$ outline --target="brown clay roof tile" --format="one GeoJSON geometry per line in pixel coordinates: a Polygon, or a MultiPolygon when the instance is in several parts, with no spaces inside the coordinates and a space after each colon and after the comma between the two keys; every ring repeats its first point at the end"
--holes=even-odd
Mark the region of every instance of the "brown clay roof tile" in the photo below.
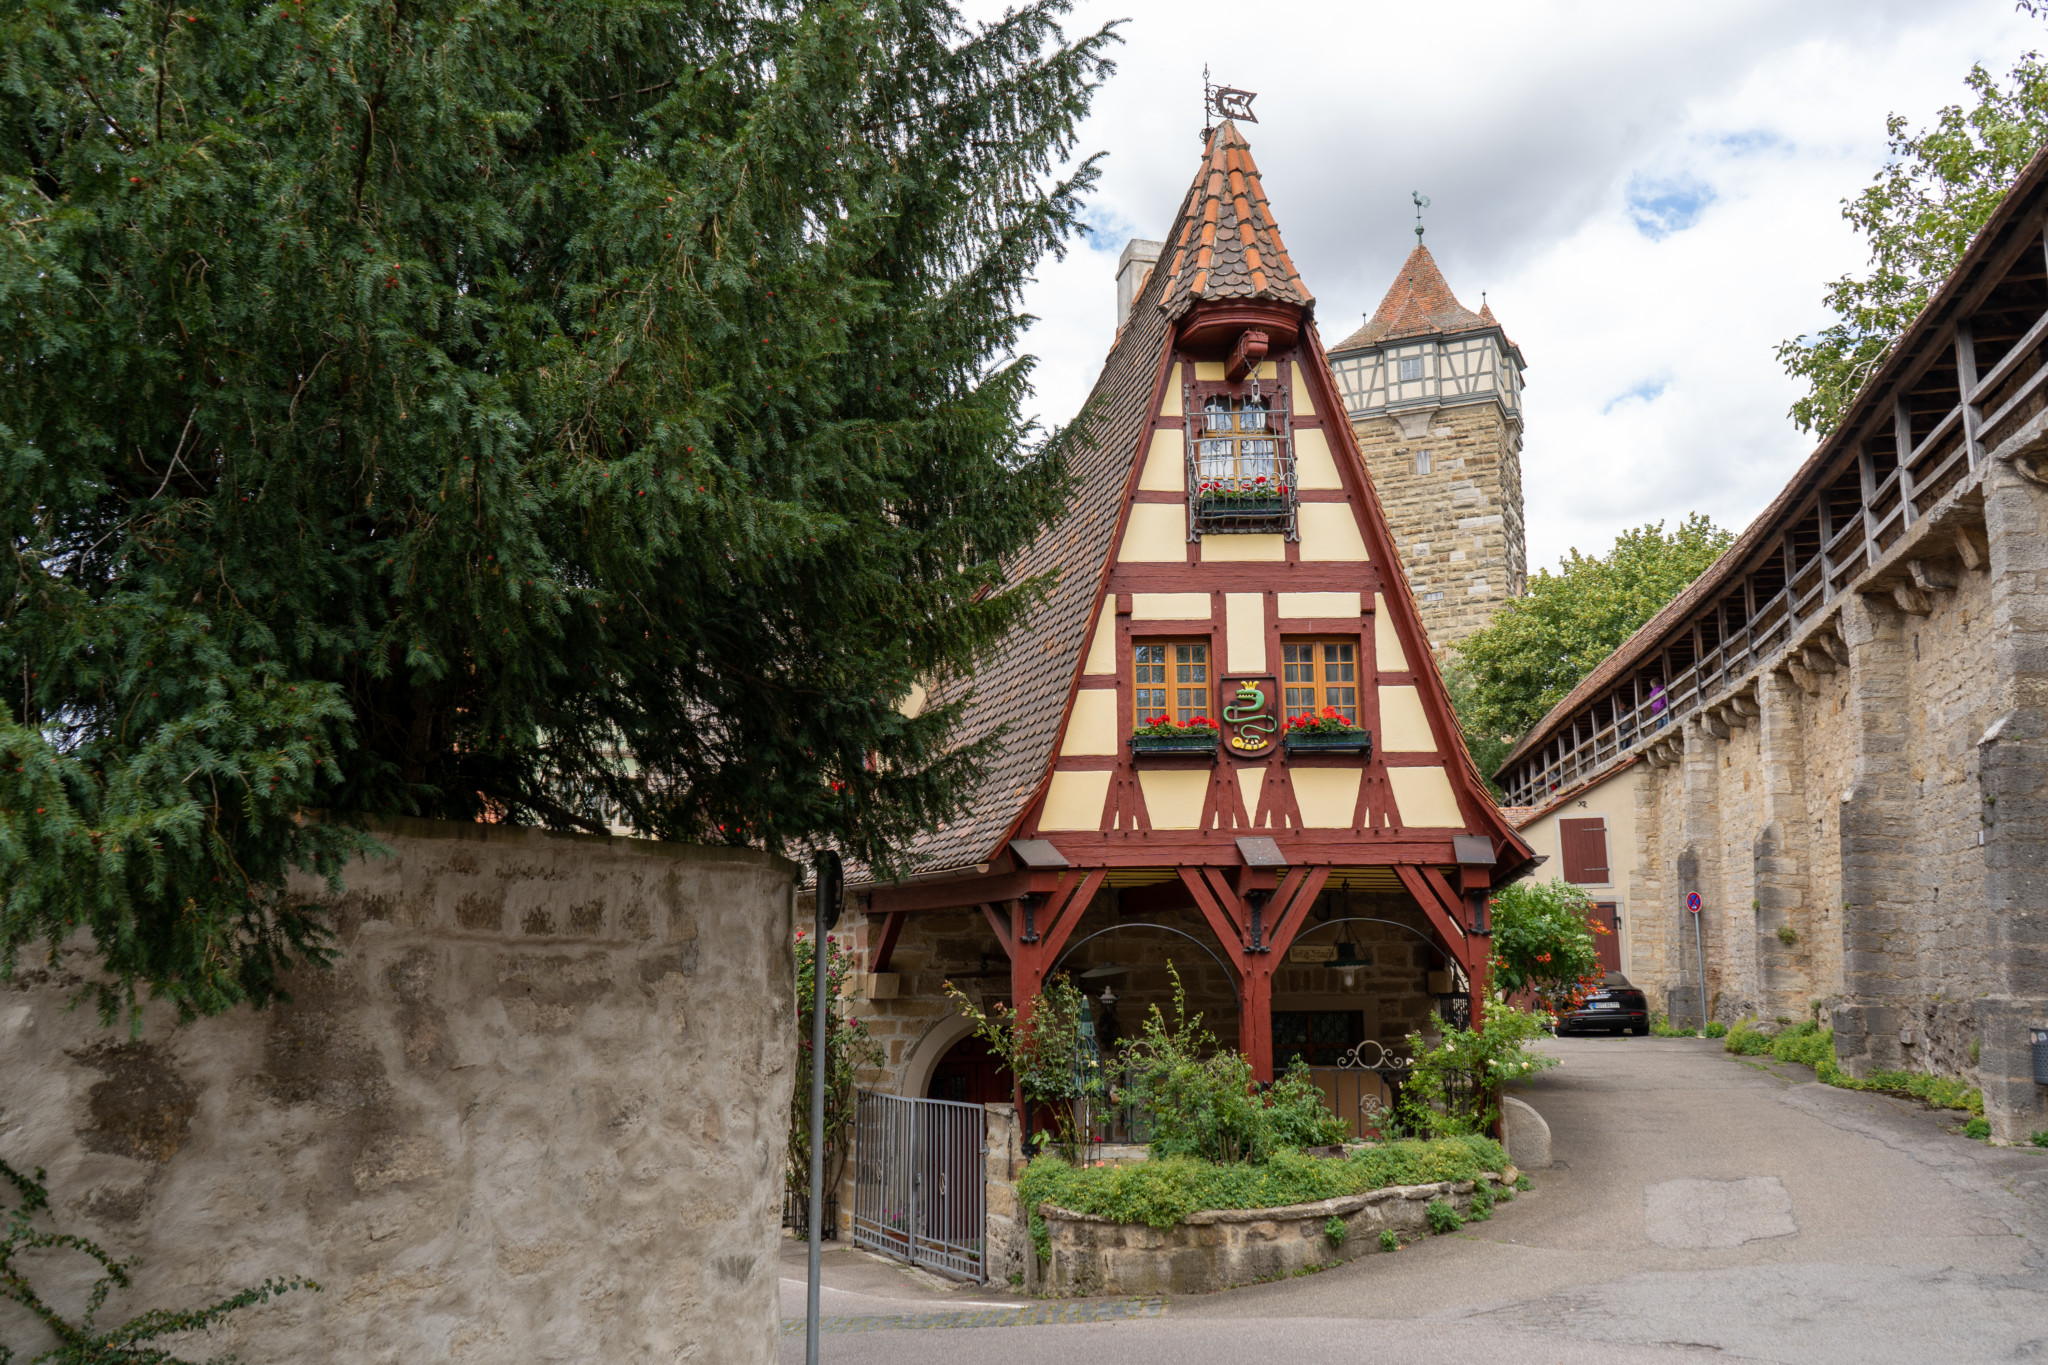
{"type": "Polygon", "coordinates": [[[1162,302],[1169,319],[1177,318],[1196,302],[1205,300],[1260,299],[1308,305],[1314,301],[1286,252],[1247,142],[1231,121],[1212,130],[1194,186],[1169,239],[1175,246],[1162,302]]]}
{"type": "Polygon", "coordinates": [[[1370,320],[1363,327],[1330,349],[1334,353],[1369,346],[1404,337],[1453,333],[1498,326],[1488,307],[1476,314],[1463,306],[1455,297],[1426,247],[1418,243],[1370,320]]]}

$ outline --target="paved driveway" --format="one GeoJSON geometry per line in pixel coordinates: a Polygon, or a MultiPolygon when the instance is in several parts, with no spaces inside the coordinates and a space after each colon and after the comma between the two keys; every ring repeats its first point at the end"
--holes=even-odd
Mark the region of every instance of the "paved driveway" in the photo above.
{"type": "MultiPolygon", "coordinates": [[[[1564,1061],[1521,1092],[1552,1124],[1555,1167],[1532,1173],[1536,1190],[1459,1233],[1285,1283],[1151,1304],[1033,1303],[975,1288],[959,1289],[852,1252],[835,1252],[826,1274],[825,1310],[842,1328],[824,1337],[823,1360],[858,1365],[1157,1362],[1174,1365],[1279,1357],[1293,1364],[1420,1360],[1437,1351],[1485,1352],[1490,1362],[1607,1362],[1718,1359],[1853,1365],[2048,1359],[2048,1150],[1994,1148],[1962,1138],[1958,1120],[1904,1101],[1817,1086],[1808,1070],[1733,1059],[1708,1041],[1624,1038],[1561,1040],[1548,1044],[1564,1061]],[[938,1324],[1016,1317],[1021,1307],[1036,1325],[947,1327],[938,1324]]],[[[803,1248],[786,1244],[784,1315],[803,1313],[803,1248]]],[[[801,1329],[784,1340],[784,1361],[802,1360],[801,1329]]]]}

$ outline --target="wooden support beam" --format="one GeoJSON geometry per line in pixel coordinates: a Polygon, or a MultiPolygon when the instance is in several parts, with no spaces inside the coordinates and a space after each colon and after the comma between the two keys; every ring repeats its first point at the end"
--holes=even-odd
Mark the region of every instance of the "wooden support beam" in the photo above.
{"type": "Polygon", "coordinates": [[[867,969],[870,973],[881,973],[887,971],[905,920],[907,916],[902,912],[883,915],[878,941],[871,947],[867,969]]]}
{"type": "Polygon", "coordinates": [[[1418,868],[1403,866],[1396,869],[1404,885],[1421,907],[1444,944],[1446,951],[1470,971],[1471,939],[1458,919],[1455,900],[1448,907],[1418,868]]]}

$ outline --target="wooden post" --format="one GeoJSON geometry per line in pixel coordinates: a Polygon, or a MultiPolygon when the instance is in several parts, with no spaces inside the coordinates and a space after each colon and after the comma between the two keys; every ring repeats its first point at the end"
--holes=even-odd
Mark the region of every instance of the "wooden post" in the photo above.
{"type": "Polygon", "coordinates": [[[1251,1063],[1256,1081],[1269,1082],[1274,1078],[1271,1021],[1272,975],[1300,930],[1329,876],[1329,867],[1291,869],[1283,875],[1240,868],[1236,886],[1219,868],[1181,867],[1179,873],[1217,937],[1239,981],[1239,1049],[1251,1063]],[[1250,897],[1269,894],[1255,920],[1250,897]]]}

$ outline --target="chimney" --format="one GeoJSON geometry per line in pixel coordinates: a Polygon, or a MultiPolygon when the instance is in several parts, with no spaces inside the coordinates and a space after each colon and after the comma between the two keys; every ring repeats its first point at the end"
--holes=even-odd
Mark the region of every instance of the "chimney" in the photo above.
{"type": "Polygon", "coordinates": [[[1117,291],[1117,324],[1120,329],[1128,318],[1132,305],[1161,254],[1164,242],[1132,239],[1124,248],[1119,259],[1116,275],[1117,291]]]}

